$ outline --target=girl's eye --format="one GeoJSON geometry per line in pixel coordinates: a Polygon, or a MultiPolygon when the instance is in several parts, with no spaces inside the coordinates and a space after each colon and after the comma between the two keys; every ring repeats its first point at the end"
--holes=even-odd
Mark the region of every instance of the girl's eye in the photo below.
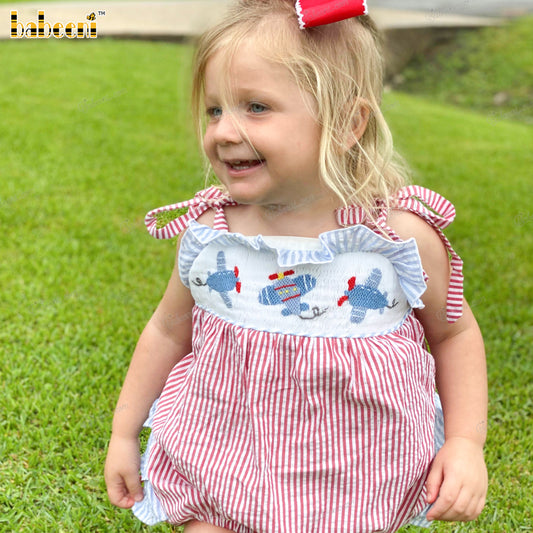
{"type": "Polygon", "coordinates": [[[265,105],[259,103],[254,102],[249,104],[249,110],[254,114],[266,112],[267,108],[265,105]]]}
{"type": "Polygon", "coordinates": [[[220,107],[212,106],[214,107],[209,107],[206,112],[209,118],[219,118],[222,114],[222,108],[220,107]]]}

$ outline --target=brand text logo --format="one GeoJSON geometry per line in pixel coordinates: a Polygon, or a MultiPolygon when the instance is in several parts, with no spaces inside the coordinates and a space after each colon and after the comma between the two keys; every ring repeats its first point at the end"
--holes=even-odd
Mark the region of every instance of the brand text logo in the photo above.
{"type": "Polygon", "coordinates": [[[71,22],[64,23],[60,22],[51,23],[45,21],[44,11],[38,11],[38,22],[29,21],[25,24],[19,21],[17,11],[11,11],[11,38],[48,38],[52,36],[59,39],[65,37],[70,39],[91,38],[97,38],[97,30],[95,18],[93,15],[87,17],[88,21],[75,23],[71,22]]]}

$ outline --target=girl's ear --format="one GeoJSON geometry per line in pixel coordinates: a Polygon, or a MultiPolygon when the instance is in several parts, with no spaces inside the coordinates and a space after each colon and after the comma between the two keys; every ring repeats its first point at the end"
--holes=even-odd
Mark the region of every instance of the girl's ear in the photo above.
{"type": "Polygon", "coordinates": [[[350,150],[361,138],[365,132],[370,118],[370,107],[365,99],[359,97],[356,104],[358,109],[354,115],[352,121],[351,130],[346,141],[346,150],[350,150]]]}

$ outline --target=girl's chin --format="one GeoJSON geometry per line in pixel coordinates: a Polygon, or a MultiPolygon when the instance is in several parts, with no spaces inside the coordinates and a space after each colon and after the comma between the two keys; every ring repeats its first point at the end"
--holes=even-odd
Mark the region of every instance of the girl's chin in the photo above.
{"type": "Polygon", "coordinates": [[[259,204],[263,203],[265,196],[264,191],[262,191],[256,186],[252,184],[243,182],[239,183],[232,182],[228,183],[224,183],[229,194],[234,201],[243,204],[259,204]]]}
{"type": "Polygon", "coordinates": [[[242,193],[228,189],[229,194],[234,201],[240,204],[247,205],[260,205],[264,202],[262,202],[262,197],[261,197],[252,193],[242,193]]]}

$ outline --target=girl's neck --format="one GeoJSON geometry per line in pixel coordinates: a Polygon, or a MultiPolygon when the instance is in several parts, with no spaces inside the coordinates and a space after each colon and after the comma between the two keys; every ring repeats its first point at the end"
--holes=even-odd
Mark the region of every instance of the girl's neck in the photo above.
{"type": "Polygon", "coordinates": [[[323,197],[312,200],[308,199],[297,203],[285,205],[242,205],[226,208],[226,215],[230,231],[250,236],[260,234],[267,236],[294,236],[315,238],[321,233],[340,228],[336,219],[335,211],[339,206],[338,199],[329,197],[323,197]]]}

